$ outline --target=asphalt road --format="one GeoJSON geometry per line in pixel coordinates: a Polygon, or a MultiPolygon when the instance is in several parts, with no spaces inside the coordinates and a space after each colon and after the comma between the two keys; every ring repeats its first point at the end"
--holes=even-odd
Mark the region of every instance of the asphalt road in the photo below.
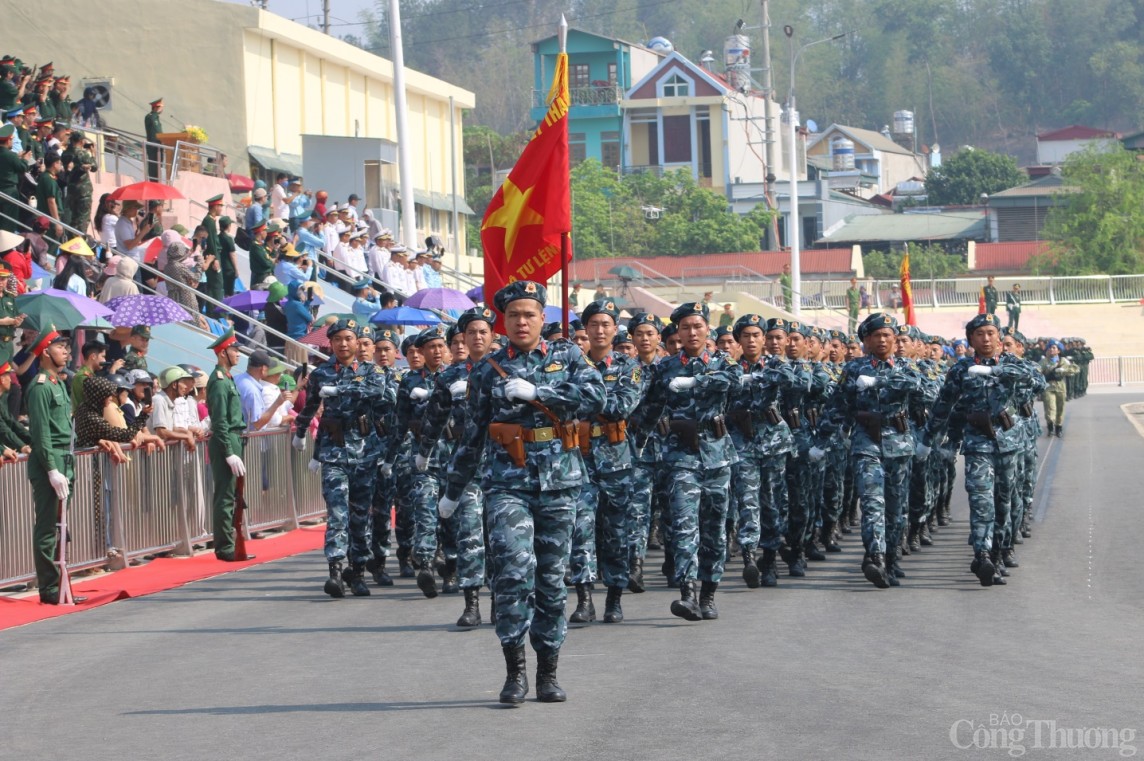
{"type": "Polygon", "coordinates": [[[720,621],[686,624],[667,612],[674,595],[655,574],[649,593],[625,596],[626,623],[616,626],[596,624],[570,631],[559,672],[570,702],[503,709],[496,704],[504,663],[490,626],[463,632],[452,626],[462,606],[459,596],[424,600],[410,579],[369,598],[332,601],[320,593],[325,566],[318,554],[294,557],[163,593],[0,633],[0,758],[25,759],[606,759],[821,759],[1118,758],[1136,753],[1144,675],[1144,578],[1137,559],[1144,532],[1139,505],[1144,442],[1119,407],[1137,396],[1101,394],[1069,404],[1065,440],[1050,445],[1038,497],[1034,537],[1019,549],[1020,565],[1004,588],[983,589],[968,571],[967,508],[960,480],[954,498],[954,526],[939,531],[935,546],[906,559],[902,588],[877,591],[860,576],[858,535],[849,536],[843,553],[813,564],[806,580],[782,580],[778,590],[747,590],[734,563],[720,594],[720,621]],[[1080,740],[1085,749],[1062,750],[1059,745],[1080,740]]]}

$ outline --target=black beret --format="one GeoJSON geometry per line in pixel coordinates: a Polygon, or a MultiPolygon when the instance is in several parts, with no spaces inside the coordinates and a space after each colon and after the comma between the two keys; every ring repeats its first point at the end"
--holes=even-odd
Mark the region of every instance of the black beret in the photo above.
{"type": "Polygon", "coordinates": [[[673,324],[678,325],[684,319],[691,316],[698,316],[703,317],[705,321],[707,319],[699,303],[693,302],[689,302],[679,305],[671,314],[670,319],[673,324]]]}
{"type": "Polygon", "coordinates": [[[874,331],[884,328],[889,328],[897,332],[898,324],[894,317],[888,314],[882,313],[875,313],[868,316],[858,327],[858,338],[862,340],[874,331]]]}
{"type": "Polygon", "coordinates": [[[538,301],[542,307],[546,305],[547,292],[544,286],[532,281],[516,281],[498,290],[494,297],[494,305],[499,311],[504,312],[507,305],[513,301],[525,299],[538,301]]]}

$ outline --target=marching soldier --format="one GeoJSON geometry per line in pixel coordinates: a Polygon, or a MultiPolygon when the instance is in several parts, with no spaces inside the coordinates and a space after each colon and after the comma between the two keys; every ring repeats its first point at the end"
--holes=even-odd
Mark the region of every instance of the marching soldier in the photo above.
{"type": "MultiPolygon", "coordinates": [[[[394,485],[397,551],[399,574],[402,578],[413,578],[416,574],[415,565],[420,565],[413,557],[414,517],[413,494],[413,462],[410,457],[398,457],[381,465],[380,474],[394,485]]],[[[424,355],[413,346],[418,334],[412,334],[401,341],[400,352],[407,362],[407,368],[395,370],[395,391],[408,373],[420,371],[425,365],[424,355]]],[[[391,446],[391,456],[395,456],[396,451],[413,452],[416,446],[412,431],[405,431],[400,447],[395,451],[391,446]]],[[[393,420],[395,431],[398,425],[395,411],[393,420]]]]}
{"type": "Polygon", "coordinates": [[[384,376],[385,394],[374,399],[373,420],[375,431],[370,440],[379,466],[374,486],[371,510],[371,559],[366,565],[378,587],[393,586],[393,580],[385,570],[386,562],[391,550],[391,528],[392,509],[395,503],[395,488],[391,467],[385,474],[389,433],[396,425],[396,405],[386,400],[395,400],[399,377],[394,365],[398,348],[398,338],[391,328],[371,327],[374,340],[372,360],[376,365],[378,373],[384,376]]]}
{"type": "Polygon", "coordinates": [[[208,442],[208,451],[214,484],[212,500],[212,521],[214,537],[214,553],[219,560],[230,562],[254,558],[250,554],[243,558],[236,558],[235,551],[234,524],[235,496],[237,479],[245,476],[242,433],[246,428],[240,397],[231,373],[241,357],[232,328],[210,345],[217,358],[217,366],[208,378],[206,402],[210,419],[211,436],[208,442]]]}
{"type": "Polygon", "coordinates": [[[330,325],[327,332],[333,357],[314,369],[308,380],[305,406],[296,420],[295,449],[301,452],[305,446],[304,438],[296,432],[306,432],[320,405],[323,409],[319,425],[311,471],[321,468],[323,497],[328,507],[324,549],[330,575],[324,585],[324,592],[333,598],[344,598],[347,581],[354,596],[369,596],[370,592],[363,579],[365,568],[370,559],[370,512],[377,462],[367,457],[366,442],[374,430],[375,400],[387,392],[386,376],[371,363],[357,360],[359,325],[355,319],[343,318],[330,325]],[[349,559],[348,571],[342,566],[349,559]]]}
{"type": "Polygon", "coordinates": [[[1004,351],[1020,359],[1030,372],[1030,381],[1018,387],[1014,401],[1018,414],[1018,423],[1022,427],[1024,436],[1021,448],[1017,457],[1017,482],[1014,488],[1011,527],[1002,550],[1002,559],[1007,567],[1017,567],[1017,561],[1011,545],[1023,543],[1023,539],[1030,536],[1031,510],[1036,481],[1037,461],[1037,441],[1040,435],[1039,423],[1034,402],[1036,396],[1045,390],[1047,382],[1034,363],[1024,358],[1025,352],[1024,337],[1018,332],[1006,328],[1003,340],[1004,351]]]}
{"type": "Polygon", "coordinates": [[[601,376],[572,344],[550,344],[540,338],[546,295],[544,286],[530,281],[517,281],[496,292],[493,305],[504,314],[509,346],[493,353],[473,368],[468,382],[469,416],[447,472],[445,492],[438,508],[446,515],[455,511],[484,454],[481,484],[485,496],[496,615],[496,630],[505,656],[507,677],[499,698],[502,704],[521,704],[529,689],[526,673],[524,641],[527,634],[537,654],[536,696],[540,702],[562,702],[567,698],[556,677],[559,652],[566,635],[564,571],[570,552],[576,501],[586,473],[576,436],[575,418],[598,415],[604,409],[606,394],[601,376]]]}
{"type": "Polygon", "coordinates": [[[1063,420],[1067,394],[1066,384],[1068,380],[1079,373],[1079,368],[1068,359],[1061,356],[1061,344],[1054,340],[1047,344],[1044,357],[1040,361],[1039,370],[1047,382],[1047,386],[1043,394],[1045,416],[1049,436],[1055,435],[1059,438],[1063,438],[1063,420]]]}
{"type": "MultiPolygon", "coordinates": [[[[631,437],[633,454],[632,481],[629,520],[629,591],[641,594],[644,590],[643,566],[647,551],[652,524],[653,495],[666,490],[656,486],[660,446],[657,435],[653,430],[637,445],[636,436],[631,437]]],[[[635,348],[640,368],[642,389],[640,406],[646,404],[646,389],[653,379],[659,356],[660,324],[654,315],[640,312],[628,321],[628,333],[635,348]]],[[[632,417],[638,417],[640,413],[638,405],[632,417]]]]}

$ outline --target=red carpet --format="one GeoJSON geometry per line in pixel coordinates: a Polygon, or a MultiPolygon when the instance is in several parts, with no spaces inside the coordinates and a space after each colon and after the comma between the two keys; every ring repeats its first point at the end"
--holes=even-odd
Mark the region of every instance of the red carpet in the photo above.
{"type": "Polygon", "coordinates": [[[188,558],[158,558],[145,564],[92,578],[72,582],[74,593],[88,598],[82,604],[71,606],[46,605],[39,602],[38,596],[18,599],[0,597],[0,630],[89,609],[122,599],[138,597],[181,586],[188,583],[217,576],[251,566],[318,549],[323,546],[325,526],[301,528],[278,536],[246,542],[247,552],[256,556],[254,560],[235,563],[221,562],[211,552],[188,558]]]}

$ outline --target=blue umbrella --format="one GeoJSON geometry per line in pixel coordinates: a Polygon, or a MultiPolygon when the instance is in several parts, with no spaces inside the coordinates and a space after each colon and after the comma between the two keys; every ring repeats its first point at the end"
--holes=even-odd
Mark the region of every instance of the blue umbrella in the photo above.
{"type": "MultiPolygon", "coordinates": [[[[559,306],[546,306],[544,309],[544,319],[545,323],[556,322],[563,322],[563,312],[559,306]]],[[[569,321],[577,318],[577,315],[569,308],[569,321]]]]}
{"type": "Polygon", "coordinates": [[[371,317],[370,321],[377,324],[400,325],[433,325],[441,322],[440,318],[432,312],[412,307],[400,306],[395,308],[380,310],[371,317]]]}
{"type": "Polygon", "coordinates": [[[33,260],[32,265],[32,279],[46,279],[50,281],[54,279],[54,275],[43,268],[33,260]]]}

